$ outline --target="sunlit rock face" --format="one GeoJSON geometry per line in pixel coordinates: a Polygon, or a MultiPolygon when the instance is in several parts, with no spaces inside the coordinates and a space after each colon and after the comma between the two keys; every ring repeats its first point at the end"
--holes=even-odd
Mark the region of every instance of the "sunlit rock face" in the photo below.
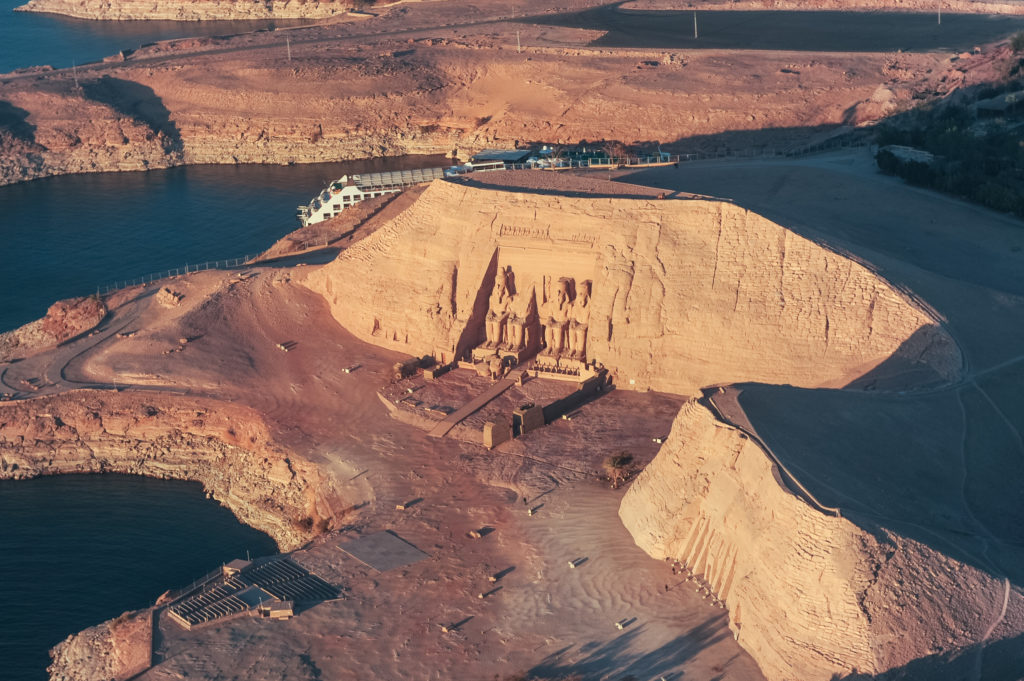
{"type": "Polygon", "coordinates": [[[486,316],[496,274],[510,269],[518,295],[535,295],[539,306],[552,291],[551,281],[592,282],[586,355],[608,368],[619,386],[692,394],[705,385],[752,381],[813,387],[845,385],[888,359],[899,357],[928,366],[941,377],[953,377],[962,365],[958,349],[942,328],[910,299],[867,268],[729,202],[711,200],[592,197],[487,189],[435,181],[412,206],[310,278],[310,285],[326,297],[338,322],[364,340],[392,349],[449,360],[486,340],[486,316]]]}

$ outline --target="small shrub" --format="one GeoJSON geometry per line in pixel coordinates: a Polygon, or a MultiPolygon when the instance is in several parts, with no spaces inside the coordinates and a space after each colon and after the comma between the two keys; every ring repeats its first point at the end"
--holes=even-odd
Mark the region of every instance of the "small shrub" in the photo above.
{"type": "Polygon", "coordinates": [[[876,156],[876,162],[881,172],[887,175],[894,175],[897,173],[900,163],[898,158],[891,152],[887,150],[881,150],[876,156]]]}
{"type": "Polygon", "coordinates": [[[625,453],[618,454],[606,457],[602,465],[603,470],[613,489],[615,489],[623,482],[627,481],[633,470],[633,457],[625,453]]]}
{"type": "Polygon", "coordinates": [[[1024,51],[1024,32],[1017,32],[1011,39],[1011,46],[1014,52],[1017,53],[1024,51]]]}

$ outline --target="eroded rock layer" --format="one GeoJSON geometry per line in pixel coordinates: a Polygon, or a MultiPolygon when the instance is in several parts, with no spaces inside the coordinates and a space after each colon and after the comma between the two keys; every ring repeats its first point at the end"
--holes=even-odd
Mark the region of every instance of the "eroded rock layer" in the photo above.
{"type": "Polygon", "coordinates": [[[48,669],[51,681],[84,681],[88,679],[122,681],[132,678],[150,667],[153,647],[152,608],[140,611],[126,612],[117,618],[89,628],[68,637],[52,649],[53,664],[48,669]]]}
{"type": "MultiPolygon", "coordinates": [[[[69,71],[34,68],[0,78],[0,184],[65,173],[147,169],[197,163],[305,163],[408,154],[446,154],[456,150],[463,159],[484,147],[510,147],[531,140],[563,145],[598,139],[670,144],[685,139],[688,151],[754,146],[780,149],[807,145],[807,135],[824,126],[866,122],[893,110],[912,96],[922,73],[938,79],[950,65],[937,55],[819,55],[795,60],[792,53],[735,54],[726,59],[714,52],[647,50],[612,51],[588,46],[601,32],[522,25],[521,38],[530,55],[517,53],[509,24],[471,26],[441,37],[406,36],[406,25],[383,17],[358,24],[160,42],[69,71]],[[360,32],[386,32],[391,25],[404,32],[397,37],[368,38],[360,32]],[[887,86],[879,88],[877,72],[886,73],[887,86]]],[[[480,21],[475,9],[459,12],[457,6],[438,2],[417,10],[421,23],[480,21]]],[[[945,93],[943,83],[928,83],[927,92],[945,93]]]]}
{"type": "Polygon", "coordinates": [[[143,396],[92,391],[79,391],[52,397],[7,403],[0,406],[0,478],[16,479],[55,474],[109,472],[198,481],[242,521],[273,536],[283,551],[293,549],[307,541],[324,518],[331,518],[328,483],[315,466],[275,446],[263,421],[249,409],[201,398],[155,395],[151,405],[143,396]]]}
{"type": "Polygon", "coordinates": [[[310,277],[310,285],[325,295],[338,322],[362,339],[395,350],[449,361],[482,341],[487,299],[498,267],[510,268],[519,288],[540,290],[543,279],[593,280],[587,356],[611,369],[619,386],[692,394],[705,385],[749,381],[814,386],[844,385],[895,355],[925,365],[947,378],[957,374],[962,362],[954,342],[929,316],[870,270],[731,203],[713,200],[574,197],[525,191],[498,191],[437,181],[409,208],[371,236],[343,252],[336,261],[310,277]]]}
{"type": "Polygon", "coordinates": [[[355,6],[354,2],[324,0],[307,2],[280,0],[264,2],[241,2],[229,0],[192,0],[185,2],[153,2],[149,0],[122,0],[114,2],[107,0],[32,0],[17,8],[18,11],[53,13],[86,19],[109,20],[171,20],[175,21],[276,19],[293,18],[321,19],[347,13],[355,6]]]}
{"type": "Polygon", "coordinates": [[[693,401],[681,408],[667,443],[625,494],[619,515],[640,546],[655,558],[680,560],[698,578],[687,586],[699,585],[728,606],[730,627],[741,645],[753,655],[768,679],[828,680],[854,673],[877,674],[931,654],[946,653],[982,641],[999,619],[1008,590],[1004,582],[926,546],[877,526],[823,514],[788,491],[773,464],[756,443],[736,429],[718,422],[708,409],[693,401]]]}

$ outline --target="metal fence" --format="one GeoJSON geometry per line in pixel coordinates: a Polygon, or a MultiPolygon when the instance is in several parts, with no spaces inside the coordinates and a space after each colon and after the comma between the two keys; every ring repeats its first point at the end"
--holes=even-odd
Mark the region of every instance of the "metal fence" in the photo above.
{"type": "Polygon", "coordinates": [[[180,267],[170,269],[160,272],[146,275],[128,280],[121,280],[105,285],[97,287],[97,294],[102,295],[126,288],[151,283],[158,280],[173,276],[185,275],[201,271],[216,269],[224,269],[242,266],[248,264],[258,257],[258,253],[231,259],[218,260],[195,264],[186,264],[180,267]]]}

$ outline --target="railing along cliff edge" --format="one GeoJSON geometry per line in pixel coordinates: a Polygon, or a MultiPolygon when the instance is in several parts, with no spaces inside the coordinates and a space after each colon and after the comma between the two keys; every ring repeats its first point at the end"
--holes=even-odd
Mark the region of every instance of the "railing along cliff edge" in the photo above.
{"type": "MultiPolygon", "coordinates": [[[[823,504],[811,493],[762,440],[757,435],[741,425],[729,419],[715,403],[713,393],[717,392],[718,388],[704,390],[704,397],[700,401],[707,406],[718,421],[736,429],[745,435],[760,448],[783,476],[783,482],[786,487],[794,486],[801,493],[796,495],[801,497],[811,506],[822,513],[836,517],[842,517],[839,507],[831,507],[823,504]]],[[[791,492],[795,491],[790,487],[791,492]]]]}

